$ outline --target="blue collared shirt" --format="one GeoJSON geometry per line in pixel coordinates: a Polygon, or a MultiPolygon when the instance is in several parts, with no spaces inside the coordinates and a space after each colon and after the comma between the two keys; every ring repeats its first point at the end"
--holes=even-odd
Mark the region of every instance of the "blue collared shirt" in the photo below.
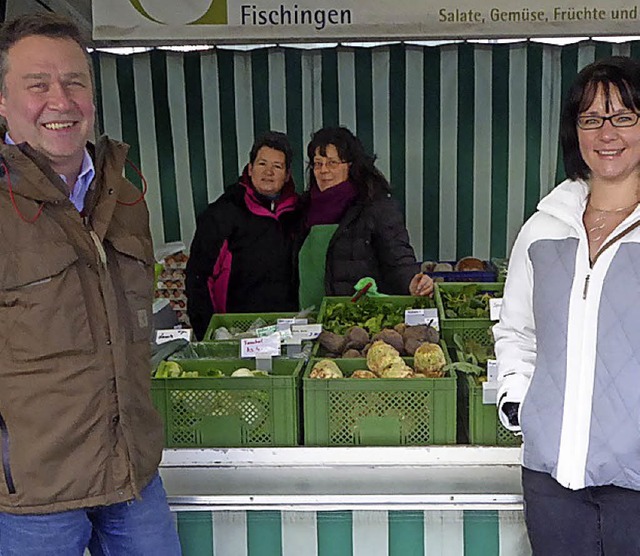
{"type": "MultiPolygon", "coordinates": [[[[85,149],[80,172],[74,185],[70,193],[69,198],[79,212],[83,211],[86,194],[92,181],[95,176],[95,169],[93,161],[86,148],[85,149]]],[[[5,144],[15,145],[8,132],[5,135],[5,144]]],[[[59,175],[66,184],[67,180],[64,175],[59,175]]]]}

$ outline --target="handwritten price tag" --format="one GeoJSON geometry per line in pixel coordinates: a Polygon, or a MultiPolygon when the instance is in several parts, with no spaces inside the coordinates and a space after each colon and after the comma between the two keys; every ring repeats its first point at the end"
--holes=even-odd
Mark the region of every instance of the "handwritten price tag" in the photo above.
{"type": "Polygon", "coordinates": [[[192,329],[161,329],[156,331],[155,343],[159,345],[173,340],[180,339],[191,341],[192,333],[192,329]]]}
{"type": "Polygon", "coordinates": [[[435,307],[430,309],[409,309],[405,310],[405,324],[409,326],[413,326],[427,324],[433,327],[434,329],[439,330],[439,320],[437,310],[435,307]]]}
{"type": "Polygon", "coordinates": [[[491,298],[489,300],[490,320],[495,321],[499,320],[500,316],[500,312],[502,304],[502,298],[491,298]]]}
{"type": "Polygon", "coordinates": [[[257,338],[241,339],[241,358],[256,357],[260,357],[279,356],[281,348],[280,335],[276,333],[271,335],[257,338]]]}
{"type": "Polygon", "coordinates": [[[298,337],[302,340],[311,340],[317,338],[321,334],[322,330],[322,324],[312,324],[300,325],[296,324],[291,326],[291,332],[294,337],[298,337]]]}

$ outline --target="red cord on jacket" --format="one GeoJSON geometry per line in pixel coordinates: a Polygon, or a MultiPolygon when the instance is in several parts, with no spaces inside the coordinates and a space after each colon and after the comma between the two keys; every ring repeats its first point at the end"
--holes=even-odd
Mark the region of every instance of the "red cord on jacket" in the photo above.
{"type": "Polygon", "coordinates": [[[10,198],[15,211],[19,215],[20,219],[27,223],[35,223],[40,216],[43,210],[44,206],[44,202],[39,203],[39,208],[35,216],[31,219],[26,218],[20,211],[16,203],[13,191],[12,186],[9,170],[5,162],[4,158],[0,157],[0,164],[5,173],[7,180],[8,189],[10,198]]]}
{"type": "MultiPolygon", "coordinates": [[[[13,207],[20,219],[27,223],[35,223],[43,211],[44,207],[44,202],[40,202],[38,210],[34,217],[30,219],[24,216],[20,211],[16,203],[11,181],[9,170],[5,162],[4,158],[0,157],[0,164],[7,178],[7,182],[9,194],[13,207]]],[[[143,200],[148,189],[147,182],[140,170],[128,159],[125,160],[131,166],[141,179],[143,184],[143,189],[140,196],[132,202],[115,201],[119,204],[127,206],[134,206],[143,200]]]]}

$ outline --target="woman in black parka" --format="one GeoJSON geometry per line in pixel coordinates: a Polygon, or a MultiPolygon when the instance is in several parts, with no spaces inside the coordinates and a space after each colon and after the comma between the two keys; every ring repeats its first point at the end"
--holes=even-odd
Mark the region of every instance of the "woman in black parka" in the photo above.
{"type": "Polygon", "coordinates": [[[390,196],[390,185],[374,164],[375,157],[367,154],[360,140],[346,127],[327,127],[316,132],[307,148],[309,170],[309,188],[302,199],[302,225],[298,261],[301,307],[318,306],[322,295],[354,295],[354,285],[363,277],[375,278],[379,292],[398,295],[430,295],[433,290],[433,283],[429,277],[420,273],[401,212],[390,196]]]}

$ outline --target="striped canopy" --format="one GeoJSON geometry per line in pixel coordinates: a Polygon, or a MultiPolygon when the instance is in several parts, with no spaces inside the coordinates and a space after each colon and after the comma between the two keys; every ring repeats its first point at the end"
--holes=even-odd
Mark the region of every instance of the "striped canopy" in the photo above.
{"type": "MultiPolygon", "coordinates": [[[[342,47],[308,50],[274,47],[242,51],[218,48],[202,52],[183,53],[158,50],[124,57],[94,51],[100,126],[104,132],[131,145],[130,160],[141,169],[148,182],[152,232],[156,244],[181,240],[188,246],[194,233],[196,215],[235,181],[246,162],[254,136],[270,128],[288,133],[295,150],[293,174],[300,191],[305,187],[305,147],[313,131],[325,125],[347,125],[378,158],[378,166],[390,180],[394,194],[403,207],[412,243],[419,260],[453,260],[469,254],[485,259],[506,256],[521,224],[534,210],[539,199],[564,177],[558,139],[558,128],[562,96],[580,68],[597,58],[614,54],[640,56],[640,42],[616,44],[589,41],[567,46],[544,45],[531,42],[486,45],[463,42],[437,46],[400,44],[372,47],[342,47]]],[[[135,182],[141,181],[130,169],[128,175],[135,182]]]]}

